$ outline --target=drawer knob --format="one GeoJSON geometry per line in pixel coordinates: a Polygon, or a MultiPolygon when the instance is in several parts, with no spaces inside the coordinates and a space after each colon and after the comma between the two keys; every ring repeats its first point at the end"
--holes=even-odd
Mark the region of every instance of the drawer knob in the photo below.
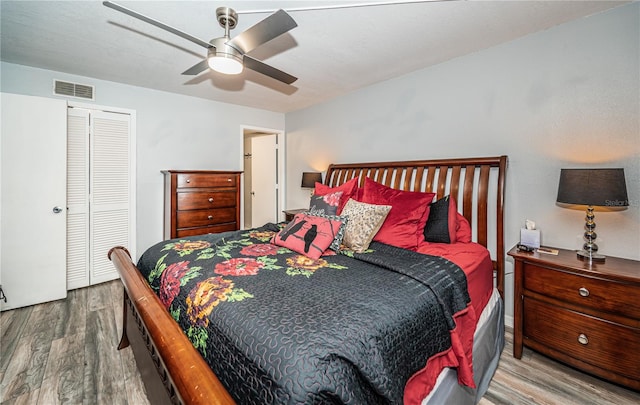
{"type": "Polygon", "coordinates": [[[192,181],[190,179],[186,179],[186,183],[190,183],[192,181]]]}
{"type": "Polygon", "coordinates": [[[227,179],[228,182],[232,182],[232,179],[230,178],[227,179]]]}
{"type": "Polygon", "coordinates": [[[578,337],[578,342],[583,345],[587,345],[589,341],[586,335],[584,334],[580,334],[578,337]]]}
{"type": "Polygon", "coordinates": [[[588,297],[590,293],[589,294],[589,290],[583,287],[582,286],[579,290],[579,295],[583,297],[588,297]]]}
{"type": "Polygon", "coordinates": [[[214,200],[211,196],[208,200],[211,204],[214,200]]]}
{"type": "Polygon", "coordinates": [[[211,216],[210,214],[208,217],[209,220],[212,220],[213,218],[212,214],[211,216]]]}

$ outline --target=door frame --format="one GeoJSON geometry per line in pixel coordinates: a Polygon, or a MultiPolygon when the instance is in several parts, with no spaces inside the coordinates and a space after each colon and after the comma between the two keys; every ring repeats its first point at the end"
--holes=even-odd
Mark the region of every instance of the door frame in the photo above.
{"type": "Polygon", "coordinates": [[[284,221],[284,215],[283,211],[286,192],[285,186],[286,182],[285,173],[286,173],[285,158],[286,154],[285,149],[286,142],[284,130],[275,129],[248,125],[240,125],[240,143],[239,166],[242,171],[240,191],[241,198],[240,211],[240,228],[244,230],[244,216],[245,198],[244,189],[245,185],[244,160],[244,141],[247,134],[253,132],[258,132],[276,135],[278,156],[278,189],[277,193],[278,199],[277,203],[278,221],[284,221]]]}

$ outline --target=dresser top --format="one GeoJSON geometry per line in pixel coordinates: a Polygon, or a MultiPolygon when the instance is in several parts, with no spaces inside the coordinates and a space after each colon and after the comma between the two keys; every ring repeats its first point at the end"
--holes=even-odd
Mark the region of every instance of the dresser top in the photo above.
{"type": "Polygon", "coordinates": [[[519,252],[515,246],[507,254],[515,259],[544,266],[551,266],[587,275],[606,278],[615,280],[631,282],[640,284],[640,261],[615,257],[611,256],[606,256],[605,262],[591,262],[579,259],[575,250],[570,250],[551,247],[549,248],[558,250],[558,255],[554,255],[535,252],[519,252]]]}

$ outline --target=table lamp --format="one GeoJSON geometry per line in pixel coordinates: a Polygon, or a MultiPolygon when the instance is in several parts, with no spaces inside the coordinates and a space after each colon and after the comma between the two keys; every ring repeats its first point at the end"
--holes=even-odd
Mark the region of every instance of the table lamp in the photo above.
{"type": "Polygon", "coordinates": [[[578,259],[600,262],[605,262],[605,256],[597,253],[598,247],[595,242],[597,235],[594,231],[596,225],[594,219],[594,206],[617,208],[628,206],[628,198],[623,168],[605,169],[561,169],[557,198],[558,203],[582,205],[586,205],[585,229],[583,249],[577,252],[578,259]]]}
{"type": "MultiPolygon", "coordinates": [[[[315,187],[315,183],[317,182],[322,183],[322,174],[319,172],[303,172],[301,186],[303,188],[309,188],[314,189],[315,187]]],[[[313,194],[313,189],[312,192],[313,194]]]]}

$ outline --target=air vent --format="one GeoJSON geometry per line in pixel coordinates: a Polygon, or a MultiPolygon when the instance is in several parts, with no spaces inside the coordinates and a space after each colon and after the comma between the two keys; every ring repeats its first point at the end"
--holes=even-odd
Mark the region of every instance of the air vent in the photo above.
{"type": "Polygon", "coordinates": [[[80,84],[55,80],[54,83],[54,94],[57,95],[92,100],[94,100],[94,86],[80,84]]]}

